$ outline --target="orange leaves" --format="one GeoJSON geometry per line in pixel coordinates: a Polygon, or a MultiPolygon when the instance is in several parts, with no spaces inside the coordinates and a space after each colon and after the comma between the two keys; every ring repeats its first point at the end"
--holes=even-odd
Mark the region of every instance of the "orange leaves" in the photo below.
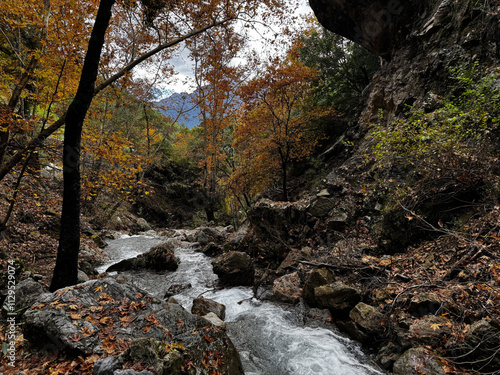
{"type": "Polygon", "coordinates": [[[98,286],[94,289],[94,293],[97,293],[102,291],[103,289],[103,287],[102,286],[98,286]]]}
{"type": "Polygon", "coordinates": [[[235,133],[235,140],[233,145],[241,159],[239,169],[233,174],[232,179],[236,183],[236,187],[239,192],[248,192],[252,188],[237,185],[242,182],[242,168],[249,170],[244,173],[254,178],[247,180],[247,184],[254,185],[258,182],[266,179],[276,179],[276,174],[280,172],[285,181],[289,162],[308,157],[317,145],[320,135],[312,130],[311,124],[315,119],[334,114],[333,110],[308,106],[309,98],[312,93],[312,82],[316,77],[316,72],[300,63],[293,54],[289,54],[287,58],[281,61],[277,59],[267,66],[265,71],[241,88],[240,92],[244,104],[241,117],[235,133]]]}

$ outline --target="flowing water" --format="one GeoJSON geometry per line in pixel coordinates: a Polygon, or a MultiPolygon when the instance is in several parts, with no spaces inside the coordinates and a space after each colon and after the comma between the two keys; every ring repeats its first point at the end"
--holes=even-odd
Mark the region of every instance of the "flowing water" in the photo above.
{"type": "MultiPolygon", "coordinates": [[[[221,289],[216,288],[217,276],[213,273],[209,258],[191,248],[189,242],[182,242],[182,237],[167,239],[175,245],[175,253],[181,262],[176,272],[167,275],[146,271],[124,273],[129,282],[159,298],[163,298],[166,291],[172,284],[191,285],[175,296],[176,300],[190,312],[192,300],[201,294],[226,306],[226,319],[228,334],[238,350],[246,375],[364,375],[381,374],[355,343],[332,330],[323,328],[312,328],[304,325],[303,318],[304,306],[300,304],[294,307],[254,299],[251,288],[240,287],[221,289]]],[[[122,238],[110,241],[106,250],[111,257],[108,263],[99,268],[100,272],[120,260],[133,257],[166,239],[152,236],[122,236],[122,238]]]]}

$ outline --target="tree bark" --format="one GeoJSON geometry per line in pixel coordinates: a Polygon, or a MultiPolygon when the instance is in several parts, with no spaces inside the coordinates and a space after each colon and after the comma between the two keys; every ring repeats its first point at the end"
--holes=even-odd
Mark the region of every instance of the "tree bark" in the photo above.
{"type": "Polygon", "coordinates": [[[105,34],[109,24],[115,0],[101,0],[90,39],[77,92],[67,111],[64,138],[63,163],[63,171],[64,187],[60,237],[56,263],[50,289],[52,291],[77,283],[78,258],[80,245],[80,191],[81,187],[80,174],[80,164],[81,136],[84,120],[93,97],[102,48],[104,44],[105,34]]]}

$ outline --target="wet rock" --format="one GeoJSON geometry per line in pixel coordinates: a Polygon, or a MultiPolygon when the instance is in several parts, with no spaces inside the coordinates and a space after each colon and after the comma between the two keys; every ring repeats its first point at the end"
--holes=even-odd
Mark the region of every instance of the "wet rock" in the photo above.
{"type": "Polygon", "coordinates": [[[375,308],[362,302],[360,302],[350,311],[349,316],[352,321],[361,329],[365,332],[371,334],[376,334],[381,332],[383,328],[384,320],[384,316],[375,308]]]}
{"type": "Polygon", "coordinates": [[[147,341],[138,341],[136,354],[127,353],[128,358],[139,358],[143,361],[150,359],[155,365],[161,363],[164,369],[167,363],[169,370],[156,374],[175,374],[172,369],[176,361],[163,352],[165,345],[177,345],[172,343],[181,343],[184,347],[183,360],[189,358],[201,374],[204,368],[202,362],[209,353],[220,353],[224,363],[218,371],[234,374],[242,374],[239,358],[234,347],[224,331],[208,327],[206,319],[189,313],[177,304],[166,304],[148,296],[132,286],[119,284],[112,277],[101,280],[92,280],[83,284],[42,295],[36,302],[38,308],[28,310],[24,315],[25,320],[24,333],[25,337],[36,350],[53,346],[60,350],[67,349],[76,353],[104,355],[105,339],[111,335],[118,340],[133,341],[144,336],[147,341]],[[77,311],[70,307],[76,299],[81,306],[77,311]],[[125,315],[120,314],[120,310],[129,312],[125,315]],[[159,362],[155,362],[154,352],[159,362]]]}
{"type": "Polygon", "coordinates": [[[128,283],[128,278],[122,274],[117,274],[119,275],[115,276],[115,280],[119,283],[121,284],[125,284],[128,283]]]}
{"type": "Polygon", "coordinates": [[[212,242],[210,242],[210,243],[203,247],[201,250],[202,253],[210,257],[213,257],[221,255],[223,252],[223,248],[220,246],[212,242]]]}
{"type": "Polygon", "coordinates": [[[195,236],[195,242],[199,242],[202,246],[206,246],[207,245],[211,242],[218,243],[220,243],[224,241],[224,236],[217,230],[213,228],[207,227],[203,227],[199,228],[195,236]]]}
{"type": "Polygon", "coordinates": [[[226,325],[223,320],[218,317],[215,313],[211,312],[203,316],[203,318],[210,322],[213,325],[220,328],[225,329],[226,327],[226,325]]]}
{"type": "Polygon", "coordinates": [[[158,271],[175,271],[177,268],[180,260],[175,256],[172,243],[165,242],[150,249],[149,251],[134,258],[123,260],[109,267],[105,272],[111,272],[116,271],[120,272],[130,270],[148,269],[158,271]]]}
{"type": "Polygon", "coordinates": [[[330,311],[327,309],[311,308],[307,310],[305,316],[304,314],[305,325],[312,328],[322,327],[323,328],[331,329],[332,325],[331,320],[332,322],[332,317],[330,311]]]}
{"type": "Polygon", "coordinates": [[[317,287],[314,290],[314,296],[320,308],[329,308],[333,315],[347,315],[350,310],[361,300],[361,293],[356,289],[339,282],[335,282],[330,284],[317,287]]]}
{"type": "Polygon", "coordinates": [[[398,358],[395,362],[393,368],[393,375],[443,375],[446,373],[443,368],[444,364],[437,356],[427,351],[423,348],[411,348],[398,358]]]}
{"type": "Polygon", "coordinates": [[[193,286],[189,283],[190,284],[174,284],[170,286],[169,287],[166,292],[164,296],[164,299],[167,299],[175,295],[182,293],[183,291],[192,287],[193,286]]]}
{"type": "Polygon", "coordinates": [[[426,315],[435,315],[441,307],[442,303],[437,295],[433,293],[419,293],[411,298],[410,305],[408,310],[411,314],[415,316],[422,317],[426,315]]]}
{"type": "Polygon", "coordinates": [[[410,326],[409,335],[413,346],[437,345],[441,344],[445,335],[449,335],[451,332],[451,324],[448,319],[441,316],[426,316],[410,326]]]}
{"type": "Polygon", "coordinates": [[[322,286],[333,283],[335,280],[335,276],[333,272],[327,269],[315,269],[309,273],[304,284],[303,291],[303,297],[305,302],[314,307],[317,303],[314,291],[316,287],[322,286]]]}
{"type": "Polygon", "coordinates": [[[138,226],[140,231],[146,232],[152,230],[152,228],[148,222],[143,218],[138,218],[140,219],[137,219],[136,223],[138,226]]]}
{"type": "Polygon", "coordinates": [[[218,257],[212,262],[214,273],[218,275],[220,283],[227,286],[248,286],[253,285],[254,279],[254,268],[250,257],[247,253],[231,251],[218,257]]]}
{"type": "Polygon", "coordinates": [[[115,371],[122,369],[124,362],[121,356],[112,356],[102,359],[98,359],[95,363],[93,369],[93,375],[114,375],[115,371]]]}
{"type": "Polygon", "coordinates": [[[275,280],[273,284],[273,294],[274,298],[280,301],[287,303],[295,304],[299,302],[302,293],[302,289],[300,287],[302,282],[298,273],[295,272],[290,274],[285,275],[275,280]]]}
{"type": "Polygon", "coordinates": [[[77,279],[78,283],[82,283],[90,280],[87,274],[81,270],[78,270],[77,279]]]}
{"type": "Polygon", "coordinates": [[[212,300],[200,297],[193,300],[193,305],[191,311],[192,313],[200,316],[204,316],[209,313],[213,313],[217,315],[217,317],[224,321],[225,315],[226,307],[222,304],[216,302],[212,300]]]}

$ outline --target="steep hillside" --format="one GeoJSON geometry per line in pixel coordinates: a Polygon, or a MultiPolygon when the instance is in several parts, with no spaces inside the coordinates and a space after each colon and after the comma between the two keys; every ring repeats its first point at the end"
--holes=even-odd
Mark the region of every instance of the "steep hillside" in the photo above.
{"type": "Polygon", "coordinates": [[[327,28],[360,44],[380,56],[380,68],[365,91],[365,106],[357,122],[348,129],[334,151],[325,177],[315,190],[304,194],[302,199],[291,204],[261,200],[250,213],[251,229],[238,248],[253,255],[262,272],[262,280],[271,275],[275,296],[293,298],[294,284],[300,284],[305,301],[311,306],[326,309],[338,326],[376,354],[380,365],[396,374],[498,374],[500,365],[500,165],[498,157],[500,148],[500,9],[498,1],[487,1],[309,0],[320,22],[327,28]]]}

